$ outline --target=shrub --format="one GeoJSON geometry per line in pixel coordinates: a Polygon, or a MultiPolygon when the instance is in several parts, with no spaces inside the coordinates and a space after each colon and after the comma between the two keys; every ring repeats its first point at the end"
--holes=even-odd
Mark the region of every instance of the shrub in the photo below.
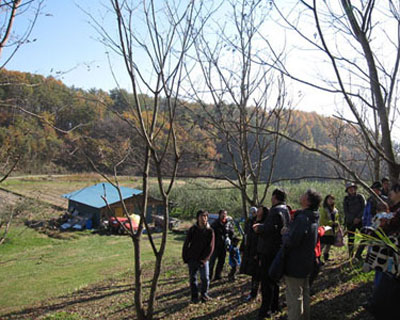
{"type": "MultiPolygon", "coordinates": [[[[225,182],[213,180],[199,179],[192,179],[176,185],[171,195],[171,201],[176,205],[170,215],[183,219],[192,219],[195,215],[196,211],[200,209],[205,209],[212,213],[215,213],[222,208],[227,209],[229,214],[236,218],[243,217],[240,191],[225,182]]],[[[320,192],[323,198],[330,193],[336,196],[336,204],[342,219],[343,215],[343,208],[342,204],[345,193],[343,183],[339,181],[329,181],[325,182],[313,181],[304,181],[300,182],[286,182],[270,186],[264,205],[270,207],[271,192],[277,187],[285,189],[288,194],[288,204],[294,209],[301,207],[299,201],[301,195],[309,188],[313,188],[320,192]]],[[[248,191],[251,192],[251,187],[248,191]]]]}

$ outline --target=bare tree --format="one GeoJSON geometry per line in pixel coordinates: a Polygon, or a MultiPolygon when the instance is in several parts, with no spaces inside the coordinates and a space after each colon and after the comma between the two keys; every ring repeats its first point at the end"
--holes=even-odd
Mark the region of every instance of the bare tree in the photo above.
{"type": "Polygon", "coordinates": [[[5,0],[0,2],[0,8],[1,12],[0,21],[0,56],[2,61],[0,68],[4,68],[5,66],[12,58],[21,46],[33,40],[30,39],[31,33],[41,10],[43,0],[5,0]],[[24,18],[26,26],[24,30],[19,30],[19,32],[14,32],[15,25],[20,18],[24,18]],[[4,49],[8,49],[6,53],[4,53],[4,49]]]}
{"type": "MultiPolygon", "coordinates": [[[[177,114],[182,106],[178,98],[182,81],[183,68],[188,50],[190,50],[202,7],[202,1],[175,2],[171,1],[138,1],[135,5],[133,1],[110,0],[110,11],[115,19],[117,31],[115,36],[113,31],[106,29],[104,24],[91,16],[93,24],[101,36],[101,41],[123,60],[130,82],[133,98],[129,105],[129,110],[119,115],[143,140],[145,147],[142,151],[143,167],[141,217],[138,230],[130,233],[135,253],[135,308],[139,319],[152,319],[154,313],[158,281],[161,273],[162,261],[166,246],[169,217],[169,196],[175,182],[179,162],[182,156],[181,145],[177,131],[177,114]],[[163,215],[164,225],[160,245],[156,245],[149,231],[148,235],[155,257],[155,261],[147,308],[143,300],[143,292],[141,250],[142,231],[146,223],[145,219],[149,192],[149,180],[151,171],[156,173],[159,189],[165,208],[163,215]],[[143,99],[144,94],[152,98],[152,103],[143,99]]],[[[113,183],[118,189],[118,182],[113,183]]],[[[126,209],[125,214],[129,217],[126,209]]]]}
{"type": "MultiPolygon", "coordinates": [[[[0,19],[0,70],[4,68],[21,46],[28,41],[40,11],[42,2],[41,0],[31,0],[27,1],[19,0],[6,0],[4,1],[0,1],[0,8],[1,12],[0,19]],[[17,16],[22,16],[27,19],[31,19],[23,33],[13,33],[17,16]],[[7,47],[10,49],[5,55],[4,52],[7,47]]],[[[5,181],[17,166],[21,158],[21,154],[15,151],[15,146],[2,146],[2,150],[0,152],[0,184],[5,181]]],[[[0,231],[3,235],[0,235],[0,245],[4,243],[15,214],[13,209],[8,216],[4,212],[0,218],[0,231]]],[[[0,101],[1,105],[5,102],[0,101]]]]}
{"type": "MultiPolygon", "coordinates": [[[[30,41],[30,36],[37,19],[41,10],[43,0],[30,0],[26,1],[20,0],[6,0],[4,1],[0,1],[0,8],[1,12],[0,19],[0,70],[4,68],[22,45],[30,41]],[[27,21],[25,29],[19,32],[14,31],[18,18],[22,18],[27,21]]],[[[16,154],[11,150],[3,150],[0,153],[0,160],[1,164],[0,173],[1,176],[0,183],[7,179],[8,177],[17,166],[21,158],[21,154],[16,154]]]]}
{"type": "MultiPolygon", "coordinates": [[[[226,16],[221,20],[225,23],[216,22],[203,31],[196,41],[196,55],[203,77],[203,88],[199,88],[197,80],[192,76],[190,96],[203,106],[203,116],[199,121],[200,125],[208,127],[209,136],[223,146],[224,150],[219,150],[224,156],[214,159],[226,180],[241,192],[243,216],[247,217],[247,207],[261,204],[265,199],[273,177],[275,161],[280,138],[278,136],[265,134],[264,128],[286,129],[289,117],[287,93],[284,80],[272,67],[261,66],[256,60],[260,53],[260,43],[263,39],[260,34],[265,26],[265,22],[269,17],[270,7],[260,0],[246,1],[233,1],[224,2],[223,7],[226,16]],[[210,39],[210,34],[217,34],[215,41],[210,39]]],[[[269,56],[264,53],[264,58],[269,56]]]]}
{"type": "Polygon", "coordinates": [[[322,72],[314,73],[310,70],[307,74],[298,74],[292,69],[282,63],[279,67],[282,72],[293,79],[321,90],[328,95],[332,94],[341,96],[343,103],[346,107],[346,112],[338,116],[343,120],[356,125],[373,157],[375,162],[375,179],[379,170],[379,161],[383,160],[388,169],[390,177],[393,182],[399,178],[400,166],[393,147],[394,133],[397,128],[395,123],[398,116],[399,83],[400,41],[400,7],[397,1],[381,1],[369,0],[365,1],[333,0],[322,1],[310,0],[303,0],[296,2],[291,8],[275,5],[283,22],[300,37],[296,39],[296,46],[309,49],[308,54],[314,58],[314,64],[319,66],[322,72]],[[328,68],[323,68],[323,61],[328,68]]]}

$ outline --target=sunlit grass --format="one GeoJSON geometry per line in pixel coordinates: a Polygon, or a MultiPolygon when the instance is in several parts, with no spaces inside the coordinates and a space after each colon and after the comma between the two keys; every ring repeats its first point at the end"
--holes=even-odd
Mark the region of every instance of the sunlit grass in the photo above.
{"type": "MultiPolygon", "coordinates": [[[[0,285],[2,294],[0,296],[0,314],[15,309],[52,297],[67,294],[73,291],[108,278],[115,277],[127,272],[133,274],[133,262],[134,252],[132,242],[128,236],[103,236],[96,234],[81,233],[76,239],[68,240],[62,240],[52,239],[31,229],[21,227],[12,229],[8,243],[0,247],[0,285]]],[[[173,240],[171,236],[165,255],[167,260],[180,255],[181,242],[173,240]]],[[[154,259],[149,243],[143,237],[142,246],[142,258],[144,263],[148,264],[154,259]]]]}

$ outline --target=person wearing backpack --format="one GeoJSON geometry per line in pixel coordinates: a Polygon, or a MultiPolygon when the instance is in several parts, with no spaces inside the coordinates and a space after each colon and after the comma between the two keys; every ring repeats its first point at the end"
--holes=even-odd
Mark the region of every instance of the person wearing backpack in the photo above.
{"type": "Polygon", "coordinates": [[[343,203],[343,208],[345,220],[345,224],[348,232],[348,246],[349,258],[353,258],[354,248],[354,244],[355,236],[354,232],[357,230],[361,230],[362,226],[362,218],[365,206],[366,205],[364,195],[357,193],[357,186],[353,183],[347,183],[345,190],[347,194],[344,198],[343,203]]]}
{"type": "Polygon", "coordinates": [[[275,189],[272,194],[271,201],[272,205],[264,223],[258,223],[253,226],[254,231],[259,235],[257,247],[257,251],[259,255],[260,265],[260,276],[261,284],[262,302],[258,314],[258,319],[263,319],[271,316],[271,314],[279,310],[279,285],[269,277],[268,271],[274,259],[282,244],[282,236],[281,234],[282,228],[287,228],[290,220],[290,216],[288,208],[286,205],[286,192],[280,189],[275,189]]]}

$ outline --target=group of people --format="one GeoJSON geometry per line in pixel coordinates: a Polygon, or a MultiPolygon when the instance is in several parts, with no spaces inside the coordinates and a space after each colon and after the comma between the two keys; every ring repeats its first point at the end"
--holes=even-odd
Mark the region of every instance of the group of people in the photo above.
{"type": "Polygon", "coordinates": [[[376,181],[370,186],[371,194],[367,200],[359,193],[356,185],[351,183],[346,185],[346,195],[343,201],[345,224],[348,234],[348,248],[349,258],[355,258],[364,262],[364,271],[375,270],[375,278],[373,284],[373,290],[369,300],[363,306],[377,319],[393,320],[399,318],[400,308],[398,301],[400,301],[400,258],[399,254],[400,242],[400,183],[395,183],[391,188],[389,178],[384,178],[380,181],[376,181]],[[354,236],[357,229],[362,238],[354,256],[354,236]],[[367,255],[363,258],[363,252],[368,245],[367,255]]]}
{"type": "Polygon", "coordinates": [[[231,268],[229,275],[229,280],[234,280],[237,269],[240,264],[241,258],[239,251],[237,247],[239,240],[234,234],[233,226],[228,222],[226,210],[220,210],[217,219],[210,225],[208,222],[208,212],[203,210],[198,210],[196,217],[196,223],[188,230],[182,252],[183,261],[188,264],[189,272],[191,295],[191,300],[193,303],[209,301],[211,298],[208,294],[210,279],[217,281],[222,278],[222,272],[225,263],[227,248],[230,254],[229,257],[231,268]],[[197,280],[197,274],[200,274],[201,285],[200,292],[197,280]],[[213,278],[215,264],[216,264],[214,277],[213,278]]]}
{"type": "MultiPolygon", "coordinates": [[[[210,282],[220,280],[227,252],[229,252],[229,263],[231,267],[228,277],[229,281],[234,281],[236,272],[251,275],[251,291],[245,300],[250,301],[256,297],[261,286],[261,305],[258,311],[258,319],[265,319],[280,310],[279,295],[279,280],[271,269],[276,269],[276,265],[282,265],[282,273],[286,286],[286,302],[288,309],[288,319],[310,319],[310,287],[322,264],[321,255],[325,262],[330,260],[330,250],[332,245],[343,245],[343,231],[340,224],[339,213],[335,205],[335,195],[329,194],[325,197],[321,209],[322,195],[311,188],[300,196],[300,210],[293,210],[286,204],[287,192],[278,188],[273,191],[271,198],[271,207],[251,207],[244,228],[244,234],[240,248],[238,248],[239,239],[234,235],[233,226],[228,222],[226,210],[220,210],[218,219],[208,225],[208,212],[201,210],[197,212],[196,223],[189,229],[183,247],[182,255],[184,262],[188,264],[192,303],[205,302],[211,299],[208,293],[210,282]],[[201,286],[197,283],[197,274],[200,274],[201,286]]],[[[389,180],[384,178],[381,182],[374,182],[370,188],[374,192],[367,200],[359,193],[356,184],[346,184],[346,195],[343,201],[344,223],[348,237],[348,250],[350,259],[354,256],[354,240],[356,230],[371,235],[372,230],[381,228],[389,235],[397,235],[400,230],[400,184],[393,185],[389,193],[389,180]]],[[[391,319],[386,316],[397,307],[396,303],[388,305],[399,297],[400,289],[396,274],[378,270],[374,284],[374,291],[369,302],[365,307],[378,319],[391,319]]],[[[356,259],[361,259],[367,243],[362,240],[355,254],[356,259]]],[[[395,259],[397,271],[399,261],[395,259]]]]}

